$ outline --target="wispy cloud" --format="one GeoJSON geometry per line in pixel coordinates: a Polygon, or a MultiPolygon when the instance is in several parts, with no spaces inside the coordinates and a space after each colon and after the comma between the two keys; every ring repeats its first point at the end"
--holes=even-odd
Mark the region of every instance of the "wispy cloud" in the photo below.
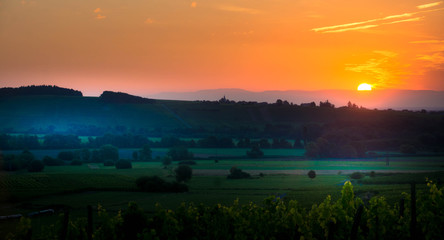
{"type": "Polygon", "coordinates": [[[435,44],[444,43],[444,40],[423,40],[421,41],[412,41],[409,43],[418,44],[435,44]]]}
{"type": "MultiPolygon", "coordinates": [[[[384,25],[395,24],[407,22],[412,22],[424,20],[424,16],[417,17],[411,18],[414,16],[420,14],[428,13],[429,12],[440,11],[444,10],[444,8],[438,8],[436,9],[431,9],[414,12],[392,15],[380,18],[378,18],[362,21],[343,24],[324,27],[314,28],[311,30],[320,33],[334,33],[352,31],[360,30],[377,27],[384,25]],[[399,19],[401,20],[394,20],[399,19]]],[[[430,7],[440,5],[436,4],[430,7]]]]}
{"type": "Polygon", "coordinates": [[[96,19],[100,19],[98,20],[104,19],[107,17],[100,14],[99,13],[96,17],[96,19]]]}
{"type": "Polygon", "coordinates": [[[394,72],[390,65],[391,60],[397,56],[398,54],[394,52],[388,51],[373,51],[375,56],[364,63],[358,64],[347,64],[345,68],[346,71],[350,71],[364,74],[372,77],[376,81],[371,84],[376,87],[382,87],[380,86],[386,87],[390,85],[393,80],[394,76],[394,72]]]}
{"type": "Polygon", "coordinates": [[[422,9],[434,7],[439,5],[443,3],[443,1],[439,1],[441,2],[437,2],[426,4],[421,5],[417,6],[418,9],[422,9]]]}
{"type": "Polygon", "coordinates": [[[92,11],[97,14],[95,18],[99,20],[107,18],[106,17],[106,16],[99,14],[102,12],[101,8],[97,8],[94,10],[92,11]]]}
{"type": "Polygon", "coordinates": [[[223,5],[218,7],[219,10],[233,12],[245,13],[252,14],[258,14],[262,12],[256,9],[248,8],[246,8],[237,6],[229,5],[223,5]]]}
{"type": "Polygon", "coordinates": [[[418,55],[417,60],[423,61],[424,62],[423,67],[430,69],[437,70],[444,70],[444,52],[437,52],[430,54],[418,55]]]}

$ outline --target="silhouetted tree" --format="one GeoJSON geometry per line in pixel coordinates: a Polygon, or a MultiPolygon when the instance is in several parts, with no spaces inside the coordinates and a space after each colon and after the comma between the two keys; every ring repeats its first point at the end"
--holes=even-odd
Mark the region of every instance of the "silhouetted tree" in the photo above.
{"type": "Polygon", "coordinates": [[[146,162],[152,160],[152,151],[149,145],[147,144],[145,144],[139,152],[138,156],[138,160],[146,162]]]}
{"type": "Polygon", "coordinates": [[[263,157],[264,153],[262,152],[258,146],[253,146],[250,151],[247,151],[246,153],[249,158],[258,158],[263,157]]]}
{"type": "Polygon", "coordinates": [[[101,146],[99,151],[100,153],[100,157],[101,161],[112,160],[110,161],[116,162],[119,158],[119,154],[118,150],[115,146],[108,144],[106,145],[101,146]]]}
{"type": "Polygon", "coordinates": [[[192,169],[190,166],[186,165],[180,165],[175,169],[176,181],[179,182],[185,182],[190,180],[192,176],[192,169]]]}
{"type": "Polygon", "coordinates": [[[40,172],[44,169],[44,165],[42,161],[38,160],[32,160],[29,164],[27,168],[29,172],[40,172]]]}
{"type": "Polygon", "coordinates": [[[314,179],[316,176],[316,172],[314,170],[310,170],[307,175],[309,175],[307,176],[311,179],[314,179]]]}

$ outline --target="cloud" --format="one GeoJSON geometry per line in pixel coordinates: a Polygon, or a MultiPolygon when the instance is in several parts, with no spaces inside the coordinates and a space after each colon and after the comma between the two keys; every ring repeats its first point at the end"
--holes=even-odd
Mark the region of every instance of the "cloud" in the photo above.
{"type": "Polygon", "coordinates": [[[425,61],[425,65],[422,65],[425,67],[430,69],[439,70],[444,70],[444,52],[434,52],[436,53],[425,55],[418,55],[417,60],[425,61]]]}
{"type": "Polygon", "coordinates": [[[416,44],[435,44],[444,43],[444,40],[423,40],[421,41],[412,41],[409,43],[416,44]]]}
{"type": "Polygon", "coordinates": [[[398,54],[394,52],[386,51],[372,51],[377,56],[368,60],[364,63],[358,64],[347,64],[345,68],[346,71],[350,71],[364,74],[372,77],[377,82],[373,82],[372,85],[377,87],[379,86],[383,86],[385,87],[391,85],[390,83],[395,79],[393,66],[391,66],[391,59],[395,58],[398,54]]]}
{"type": "Polygon", "coordinates": [[[94,13],[98,13],[102,11],[101,10],[100,8],[96,8],[94,11],[94,13]]]}
{"type": "Polygon", "coordinates": [[[322,32],[324,33],[334,33],[350,31],[361,30],[371,28],[378,27],[378,25],[365,25],[363,26],[347,28],[345,28],[334,30],[330,30],[322,32]]]}
{"type": "Polygon", "coordinates": [[[96,19],[100,19],[99,20],[106,18],[107,17],[100,14],[99,13],[96,17],[96,19]]]}
{"type": "Polygon", "coordinates": [[[426,4],[420,5],[416,7],[419,9],[423,9],[437,6],[443,3],[443,1],[439,1],[441,2],[437,2],[426,4]]]}
{"type": "Polygon", "coordinates": [[[224,6],[219,6],[219,10],[231,12],[245,13],[252,14],[258,14],[262,12],[256,9],[249,8],[237,7],[239,6],[226,5],[222,5],[224,6]]]}
{"type": "Polygon", "coordinates": [[[424,19],[424,16],[410,18],[415,15],[427,13],[429,12],[440,11],[444,10],[444,8],[439,8],[437,9],[432,9],[419,11],[415,12],[407,13],[392,15],[380,18],[378,18],[362,21],[343,24],[324,27],[314,28],[313,27],[312,31],[322,33],[334,33],[360,30],[377,27],[384,25],[395,24],[399,23],[420,21],[424,19]],[[399,20],[393,21],[393,19],[401,19],[399,20]]]}
{"type": "Polygon", "coordinates": [[[197,2],[194,2],[194,1],[189,5],[193,8],[196,8],[197,6],[197,2]]]}
{"type": "Polygon", "coordinates": [[[150,19],[152,18],[148,18],[143,22],[146,24],[150,24],[154,23],[154,20],[150,19]]]}

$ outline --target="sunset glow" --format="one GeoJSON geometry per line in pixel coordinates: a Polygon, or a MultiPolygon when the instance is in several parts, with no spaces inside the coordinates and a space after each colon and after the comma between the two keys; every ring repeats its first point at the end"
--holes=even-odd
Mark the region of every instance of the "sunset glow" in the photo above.
{"type": "Polygon", "coordinates": [[[371,85],[366,83],[363,83],[359,85],[357,89],[359,91],[370,91],[372,90],[372,86],[371,85]]]}
{"type": "Polygon", "coordinates": [[[353,2],[341,0],[327,1],[238,1],[232,0],[210,1],[178,1],[174,0],[125,2],[113,0],[94,2],[83,0],[69,0],[58,2],[35,0],[12,1],[8,0],[0,2],[0,87],[47,84],[57,85],[81,90],[86,95],[99,95],[104,89],[121,91],[144,96],[160,92],[193,91],[204,89],[239,88],[251,91],[284,90],[324,90],[329,89],[356,90],[356,79],[366,79],[379,89],[444,90],[444,34],[442,30],[444,9],[443,1],[366,1],[353,2]]]}

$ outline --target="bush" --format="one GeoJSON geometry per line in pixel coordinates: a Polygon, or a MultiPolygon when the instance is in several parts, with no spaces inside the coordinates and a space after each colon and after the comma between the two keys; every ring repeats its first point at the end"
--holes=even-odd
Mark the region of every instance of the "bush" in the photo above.
{"type": "Polygon", "coordinates": [[[192,170],[190,166],[186,165],[181,165],[175,169],[176,179],[177,182],[185,182],[190,180],[192,176],[192,170]]]}
{"type": "Polygon", "coordinates": [[[106,160],[103,164],[105,166],[114,166],[115,165],[114,161],[110,160],[106,160]]]}
{"type": "Polygon", "coordinates": [[[363,175],[361,172],[355,172],[351,174],[350,177],[351,179],[355,179],[356,180],[360,179],[364,177],[364,173],[363,175]]]}
{"type": "Polygon", "coordinates": [[[229,179],[240,179],[249,178],[252,176],[248,173],[244,172],[240,169],[236,167],[232,167],[230,170],[230,174],[226,177],[229,179]]]}
{"type": "Polygon", "coordinates": [[[136,186],[141,190],[147,192],[187,192],[188,188],[185,184],[181,184],[176,182],[170,183],[165,181],[159,177],[157,176],[145,176],[143,177],[139,177],[136,181],[136,186]]]}
{"type": "Polygon", "coordinates": [[[38,160],[34,160],[30,162],[27,169],[28,169],[29,172],[40,172],[44,169],[44,165],[42,161],[38,160]]]}
{"type": "Polygon", "coordinates": [[[131,169],[132,167],[132,165],[130,161],[128,160],[120,159],[122,160],[117,161],[115,165],[116,169],[131,169]]]}
{"type": "Polygon", "coordinates": [[[314,170],[310,170],[307,175],[309,175],[307,176],[311,179],[314,179],[316,176],[316,172],[314,170]]]}
{"type": "Polygon", "coordinates": [[[371,171],[369,175],[369,176],[373,178],[374,177],[376,177],[376,175],[375,171],[371,171]]]}
{"type": "Polygon", "coordinates": [[[64,161],[62,160],[53,158],[49,156],[45,156],[42,161],[43,161],[44,165],[47,166],[59,166],[64,165],[64,161]]]}

